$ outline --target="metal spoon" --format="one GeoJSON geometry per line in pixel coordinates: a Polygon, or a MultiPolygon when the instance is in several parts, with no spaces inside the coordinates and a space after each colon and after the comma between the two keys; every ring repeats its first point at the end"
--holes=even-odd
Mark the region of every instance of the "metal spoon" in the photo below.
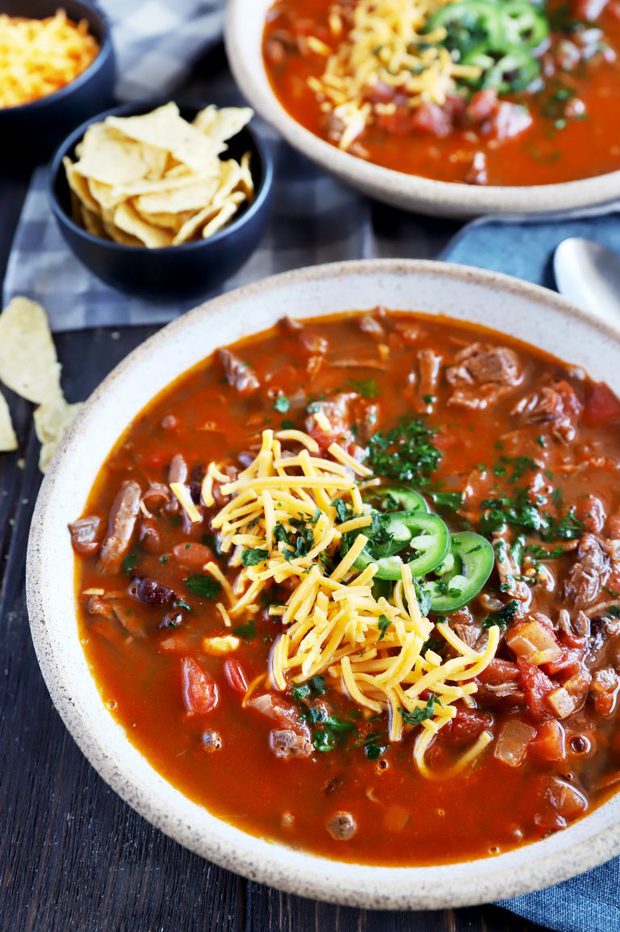
{"type": "Polygon", "coordinates": [[[597,243],[583,238],[566,238],[555,250],[553,264],[556,282],[559,291],[566,297],[605,322],[620,326],[620,256],[597,243]]]}

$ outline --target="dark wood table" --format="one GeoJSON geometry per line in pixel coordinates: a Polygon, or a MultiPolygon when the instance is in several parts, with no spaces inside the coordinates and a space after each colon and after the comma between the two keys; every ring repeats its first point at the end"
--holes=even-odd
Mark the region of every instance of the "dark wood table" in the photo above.
{"type": "MultiPolygon", "coordinates": [[[[20,441],[20,455],[0,457],[0,932],[124,932],[192,932],[199,929],[226,932],[401,932],[413,930],[456,932],[531,932],[535,927],[493,906],[435,912],[371,912],[327,905],[287,895],[231,874],[195,856],[151,827],[112,792],[85,760],[55,712],[38,668],[28,630],[24,589],[25,554],[32,511],[41,479],[37,467],[38,447],[32,429],[31,406],[11,396],[11,404],[20,441]]],[[[71,401],[84,399],[109,370],[156,328],[127,328],[114,335],[106,329],[61,334],[56,338],[66,394],[71,401]]],[[[2,282],[14,230],[27,187],[27,174],[20,179],[0,180],[0,278],[2,282]]],[[[213,60],[193,77],[205,87],[213,60]]]]}

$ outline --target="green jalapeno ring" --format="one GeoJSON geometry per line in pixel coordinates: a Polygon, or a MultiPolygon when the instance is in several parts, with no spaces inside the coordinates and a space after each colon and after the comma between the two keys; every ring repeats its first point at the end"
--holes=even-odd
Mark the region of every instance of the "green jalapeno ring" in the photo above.
{"type": "Polygon", "coordinates": [[[375,579],[396,580],[401,579],[403,563],[408,563],[413,577],[424,576],[442,563],[450,550],[450,533],[444,521],[436,515],[419,511],[417,512],[400,512],[389,515],[385,525],[388,532],[396,531],[398,535],[398,551],[393,549],[397,544],[395,540],[389,544],[373,548],[371,538],[353,565],[358,570],[362,570],[373,562],[377,567],[375,579]],[[397,555],[406,548],[413,550],[416,554],[409,561],[397,555]],[[409,540],[402,544],[402,527],[409,531],[409,540]],[[392,554],[385,551],[392,546],[392,554]]]}
{"type": "Polygon", "coordinates": [[[370,499],[381,512],[389,512],[400,511],[407,512],[424,511],[428,512],[429,508],[425,498],[418,492],[409,488],[397,486],[384,486],[373,490],[370,499]]]}
{"type": "Polygon", "coordinates": [[[435,571],[439,579],[425,582],[423,586],[424,592],[430,597],[430,611],[435,614],[447,614],[465,606],[481,591],[488,580],[494,567],[495,555],[492,545],[487,539],[474,532],[464,531],[452,535],[449,555],[435,571]]]}

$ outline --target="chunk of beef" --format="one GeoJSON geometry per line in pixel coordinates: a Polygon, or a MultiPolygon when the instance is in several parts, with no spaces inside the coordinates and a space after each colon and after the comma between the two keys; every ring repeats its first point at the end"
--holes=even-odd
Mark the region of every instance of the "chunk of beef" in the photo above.
{"type": "Polygon", "coordinates": [[[306,430],[318,443],[322,451],[327,450],[331,443],[336,442],[348,447],[355,439],[351,429],[355,419],[355,406],[359,399],[359,395],[355,392],[341,392],[329,400],[314,402],[313,407],[313,413],[306,418],[306,430]],[[315,413],[324,415],[329,423],[329,428],[318,423],[314,415],[315,413]]]}
{"type": "Polygon", "coordinates": [[[113,502],[108,522],[107,534],[101,546],[99,558],[99,571],[113,573],[119,570],[122,560],[128,553],[136,527],[142,492],[139,484],[133,480],[125,480],[121,486],[113,502]]]}
{"type": "Polygon", "coordinates": [[[533,121],[532,117],[527,107],[518,104],[502,101],[488,121],[482,125],[482,132],[499,142],[514,138],[529,129],[533,121]]]}
{"type": "Polygon", "coordinates": [[[245,395],[250,394],[258,390],[260,386],[259,381],[255,374],[249,366],[235,354],[225,349],[219,349],[218,356],[223,366],[226,379],[229,385],[237,390],[240,394],[245,395]]]}
{"type": "Polygon", "coordinates": [[[496,567],[500,582],[501,591],[520,603],[518,614],[522,614],[530,603],[532,595],[530,586],[522,580],[517,578],[521,575],[521,566],[515,558],[510,545],[512,531],[501,531],[493,534],[493,541],[496,558],[496,567]]]}
{"type": "Polygon", "coordinates": [[[272,729],[269,734],[269,747],[276,757],[284,759],[299,758],[305,758],[311,755],[313,750],[312,744],[307,736],[299,734],[291,729],[272,729]]]}
{"type": "Polygon", "coordinates": [[[102,521],[98,516],[86,516],[69,523],[68,528],[70,533],[72,546],[75,552],[83,556],[92,556],[99,550],[102,521]]]}
{"type": "Polygon", "coordinates": [[[168,471],[168,481],[170,484],[175,483],[186,484],[189,474],[189,469],[186,461],[182,454],[175,454],[172,459],[168,471]]]}
{"type": "Polygon", "coordinates": [[[564,595],[575,607],[580,609],[593,605],[607,579],[610,569],[610,560],[603,546],[593,534],[587,533],[581,538],[577,552],[577,561],[572,567],[564,586],[564,595]]]}
{"type": "Polygon", "coordinates": [[[374,339],[381,340],[385,339],[386,334],[384,328],[378,319],[371,314],[364,314],[359,320],[359,327],[362,332],[370,336],[374,339]]]}
{"type": "Polygon", "coordinates": [[[527,423],[549,424],[554,435],[559,439],[565,442],[570,442],[575,438],[577,423],[583,407],[572,386],[564,380],[556,380],[549,385],[545,386],[520,400],[513,409],[512,415],[523,415],[523,420],[527,423]]]}
{"type": "Polygon", "coordinates": [[[428,413],[432,410],[433,400],[438,388],[442,357],[430,349],[420,349],[417,354],[418,373],[417,388],[417,404],[418,410],[428,413]]]}
{"type": "Polygon", "coordinates": [[[619,678],[617,673],[611,666],[597,671],[593,675],[590,687],[590,696],[594,702],[596,714],[600,716],[607,716],[613,713],[616,706],[619,684],[619,678]]]}
{"type": "Polygon", "coordinates": [[[454,121],[453,116],[446,107],[442,107],[435,103],[422,103],[414,112],[411,118],[410,126],[416,132],[442,138],[450,134],[454,127],[454,121]]]}
{"type": "Polygon", "coordinates": [[[522,376],[522,366],[519,357],[512,349],[476,342],[458,352],[452,365],[446,371],[446,379],[455,389],[447,404],[475,409],[483,409],[492,404],[504,393],[520,383],[522,376]]]}
{"type": "Polygon", "coordinates": [[[351,813],[344,811],[338,811],[327,821],[326,826],[329,833],[335,840],[340,840],[345,841],[350,839],[357,833],[357,824],[355,819],[351,813]]]}
{"type": "Polygon", "coordinates": [[[577,516],[582,522],[586,530],[594,534],[599,534],[602,532],[606,522],[606,513],[604,504],[598,496],[592,494],[588,494],[577,502],[577,516]]]}

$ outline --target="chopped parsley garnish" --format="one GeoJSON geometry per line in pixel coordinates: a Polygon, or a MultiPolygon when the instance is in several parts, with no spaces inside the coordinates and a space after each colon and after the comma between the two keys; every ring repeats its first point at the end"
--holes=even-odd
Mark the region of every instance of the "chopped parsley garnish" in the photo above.
{"type": "Polygon", "coordinates": [[[526,553],[539,560],[554,559],[563,556],[566,552],[563,547],[558,547],[548,550],[536,544],[530,544],[525,548],[526,553]]]}
{"type": "Polygon", "coordinates": [[[378,628],[381,633],[378,639],[379,642],[386,636],[387,630],[392,623],[390,619],[383,614],[380,614],[378,622],[378,628]]]}
{"type": "Polygon", "coordinates": [[[289,561],[306,555],[314,545],[314,534],[312,528],[316,523],[321,512],[317,509],[311,519],[301,518],[290,518],[291,529],[289,530],[281,523],[275,524],[274,535],[276,541],[285,544],[283,551],[284,556],[289,561]]]}
{"type": "Polygon", "coordinates": [[[482,629],[488,629],[494,626],[501,628],[505,628],[514,618],[519,606],[518,600],[511,600],[501,609],[489,615],[482,621],[482,629]]]}
{"type": "Polygon", "coordinates": [[[325,681],[323,676],[319,674],[315,674],[304,683],[296,685],[292,688],[292,693],[293,697],[297,702],[307,698],[311,695],[323,695],[326,691],[325,681]]]}
{"type": "Polygon", "coordinates": [[[254,620],[249,620],[248,622],[236,626],[232,628],[232,632],[238,637],[246,639],[252,639],[256,637],[256,626],[254,620]]]}
{"type": "Polygon", "coordinates": [[[350,503],[341,498],[336,498],[331,503],[336,511],[336,515],[338,519],[339,523],[343,523],[353,517],[353,509],[350,503]]]}
{"type": "Polygon", "coordinates": [[[183,609],[187,611],[191,611],[191,607],[188,603],[178,597],[173,603],[174,607],[183,609]]]}
{"type": "Polygon", "coordinates": [[[276,411],[283,414],[288,412],[290,408],[290,402],[287,396],[283,395],[279,395],[275,400],[273,406],[276,411]]]}
{"type": "Polygon", "coordinates": [[[287,419],[283,419],[281,422],[281,429],[284,430],[294,429],[295,427],[295,423],[293,420],[287,419]]]}
{"type": "Polygon", "coordinates": [[[265,561],[269,555],[269,551],[258,548],[244,549],[241,556],[242,564],[245,566],[255,566],[265,561]]]}
{"type": "Polygon", "coordinates": [[[363,747],[365,755],[369,760],[377,760],[385,753],[388,748],[388,744],[386,741],[386,736],[377,732],[368,734],[364,739],[363,743],[363,747]]]}
{"type": "Polygon", "coordinates": [[[321,726],[314,729],[312,743],[316,750],[322,752],[328,752],[334,750],[345,735],[355,727],[353,722],[329,714],[320,706],[308,708],[302,717],[311,725],[321,726]]]}
{"type": "Polygon", "coordinates": [[[386,476],[402,481],[411,482],[419,486],[427,485],[430,476],[438,466],[443,454],[430,442],[438,431],[428,426],[422,419],[402,419],[392,430],[375,432],[369,440],[367,460],[376,475],[386,476]]]}
{"type": "Polygon", "coordinates": [[[505,455],[501,455],[493,467],[493,472],[496,476],[501,477],[507,476],[510,483],[515,483],[530,471],[536,471],[538,467],[535,461],[530,457],[526,456],[510,457],[505,455]],[[510,468],[513,472],[508,476],[510,468]]]}
{"type": "Polygon", "coordinates": [[[376,398],[379,394],[378,386],[375,379],[373,377],[363,380],[350,380],[349,383],[363,398],[370,399],[376,398]]]}
{"type": "Polygon", "coordinates": [[[187,589],[194,594],[208,598],[215,598],[219,593],[222,585],[210,575],[200,574],[196,574],[188,577],[184,581],[187,589]]]}
{"type": "Polygon", "coordinates": [[[123,560],[121,565],[123,573],[128,576],[132,575],[138,561],[138,553],[134,550],[127,555],[123,560]]]}
{"type": "Polygon", "coordinates": [[[399,709],[403,722],[408,725],[416,726],[429,719],[431,719],[435,711],[435,705],[442,705],[436,695],[431,694],[424,707],[417,708],[410,712],[400,706],[399,709]]]}
{"type": "Polygon", "coordinates": [[[430,650],[436,653],[441,649],[444,643],[441,639],[435,638],[431,636],[424,643],[421,648],[420,653],[422,656],[429,650],[430,650]]]}
{"type": "Polygon", "coordinates": [[[519,488],[513,496],[499,496],[495,498],[485,499],[482,503],[483,512],[480,521],[480,531],[487,535],[503,528],[507,525],[524,530],[537,531],[544,540],[571,540],[583,535],[583,524],[576,516],[572,508],[558,520],[546,512],[540,511],[538,507],[530,502],[527,491],[519,488]]]}

